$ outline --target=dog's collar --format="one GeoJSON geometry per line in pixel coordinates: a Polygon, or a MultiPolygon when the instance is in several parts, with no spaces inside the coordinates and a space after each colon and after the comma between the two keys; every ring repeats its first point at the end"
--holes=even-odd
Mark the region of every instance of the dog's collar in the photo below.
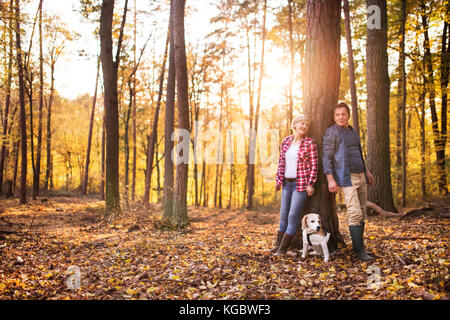
{"type": "Polygon", "coordinates": [[[309,233],[308,235],[307,233],[307,240],[310,246],[313,246],[311,242],[310,237],[313,233],[309,233]]]}

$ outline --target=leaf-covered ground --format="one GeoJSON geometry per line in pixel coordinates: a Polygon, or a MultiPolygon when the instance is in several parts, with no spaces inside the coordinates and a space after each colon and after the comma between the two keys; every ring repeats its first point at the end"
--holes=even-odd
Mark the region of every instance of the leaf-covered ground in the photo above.
{"type": "Polygon", "coordinates": [[[361,263],[352,255],[345,211],[339,214],[341,232],[349,247],[340,249],[332,256],[329,264],[324,264],[321,257],[310,256],[304,261],[300,261],[300,252],[295,250],[284,256],[279,257],[269,254],[277,227],[278,214],[276,209],[253,211],[230,209],[189,208],[191,226],[181,231],[165,231],[155,228],[154,223],[159,218],[160,207],[155,205],[145,208],[137,206],[124,211],[122,216],[109,221],[103,218],[102,209],[103,203],[91,198],[50,197],[46,200],[30,201],[29,205],[19,206],[16,200],[2,200],[0,206],[0,299],[447,299],[449,286],[449,220],[439,216],[434,212],[405,219],[370,216],[366,228],[366,246],[378,258],[373,263],[361,263]],[[75,279],[77,266],[79,271],[80,289],[70,289],[70,278],[75,279]]]}

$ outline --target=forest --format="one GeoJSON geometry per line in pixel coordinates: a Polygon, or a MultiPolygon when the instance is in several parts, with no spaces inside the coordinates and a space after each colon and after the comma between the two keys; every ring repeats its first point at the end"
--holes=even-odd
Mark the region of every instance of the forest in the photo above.
{"type": "Polygon", "coordinates": [[[0,300],[42,299],[447,299],[449,290],[448,253],[450,203],[448,183],[450,168],[447,111],[450,56],[450,2],[438,0],[229,0],[200,1],[172,0],[76,0],[60,2],[53,0],[0,0],[0,294],[0,300]],[[333,107],[342,101],[351,107],[350,123],[361,141],[362,155],[375,180],[368,188],[366,243],[376,259],[373,263],[359,262],[352,255],[343,192],[330,193],[322,166],[302,214],[317,212],[331,237],[328,246],[335,252],[327,264],[319,256],[300,261],[302,242],[301,229],[296,234],[291,252],[281,257],[270,255],[279,222],[281,194],[274,189],[282,139],[292,134],[291,123],[300,114],[307,114],[312,121],[307,135],[316,142],[321,163],[324,131],[333,124],[333,107]]]}

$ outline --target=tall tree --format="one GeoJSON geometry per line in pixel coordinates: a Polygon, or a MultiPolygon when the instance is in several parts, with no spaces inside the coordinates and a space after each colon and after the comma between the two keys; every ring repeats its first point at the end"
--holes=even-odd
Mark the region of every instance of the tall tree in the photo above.
{"type": "Polygon", "coordinates": [[[96,80],[95,84],[94,95],[93,97],[91,111],[89,128],[87,146],[85,163],[84,168],[84,173],[81,190],[81,194],[85,195],[87,193],[88,183],[89,172],[90,158],[91,145],[94,120],[95,111],[97,96],[98,82],[99,78],[100,64],[100,59],[98,59],[97,66],[96,80]]]}
{"type": "MultiPolygon", "coordinates": [[[[427,90],[429,95],[429,101],[432,123],[433,138],[434,142],[436,157],[436,161],[439,175],[438,178],[438,185],[440,193],[443,194],[448,195],[445,160],[445,141],[442,136],[446,136],[447,125],[446,98],[444,95],[444,101],[445,106],[441,113],[441,132],[439,129],[439,122],[435,100],[436,96],[435,83],[434,79],[432,58],[430,45],[429,32],[427,9],[425,3],[422,1],[420,6],[424,39],[424,54],[423,58],[425,63],[426,81],[427,90]],[[444,124],[446,128],[442,128],[444,124]]],[[[444,33],[446,38],[446,28],[444,23],[444,33]]],[[[445,69],[444,67],[443,78],[445,82],[445,69]]],[[[442,40],[445,42],[447,38],[442,40]]],[[[443,60],[444,64],[445,66],[445,60],[443,60]]]]}
{"type": "Polygon", "coordinates": [[[174,117],[175,95],[175,85],[176,81],[175,76],[174,38],[174,28],[172,16],[173,16],[174,4],[173,0],[171,0],[170,5],[169,30],[170,43],[169,50],[169,63],[167,85],[167,90],[165,107],[164,152],[164,183],[163,187],[164,191],[163,196],[164,209],[163,218],[166,222],[170,223],[173,218],[173,195],[174,191],[173,189],[174,179],[173,164],[171,154],[174,144],[171,138],[172,133],[174,130],[174,117]]]}
{"type": "Polygon", "coordinates": [[[27,201],[27,191],[26,187],[27,169],[27,142],[26,123],[25,100],[24,75],[23,71],[22,52],[21,47],[20,24],[21,19],[20,12],[20,0],[15,0],[15,17],[16,49],[17,55],[16,60],[18,72],[19,88],[20,119],[20,124],[21,166],[20,191],[20,203],[24,205],[27,201]]]}
{"type": "MultiPolygon", "coordinates": [[[[333,118],[333,107],[337,104],[340,84],[340,37],[341,33],[340,22],[340,0],[308,0],[306,6],[306,49],[305,64],[304,95],[303,109],[305,113],[310,115],[312,122],[309,134],[318,146],[319,158],[322,158],[322,139],[327,128],[334,123],[333,118]]],[[[311,212],[319,213],[326,231],[331,233],[328,245],[331,251],[335,250],[339,243],[343,241],[339,231],[338,219],[335,207],[335,196],[328,191],[327,180],[320,166],[314,194],[309,205],[305,206],[304,213],[311,212]]]]}
{"type": "Polygon", "coordinates": [[[397,212],[393,199],[391,182],[390,159],[389,128],[389,109],[390,81],[388,71],[387,38],[387,15],[386,0],[366,0],[366,4],[368,8],[377,8],[374,12],[368,13],[370,19],[375,18],[375,23],[367,25],[366,58],[367,64],[366,68],[367,96],[367,163],[368,167],[374,176],[374,185],[368,189],[368,197],[370,201],[377,204],[387,211],[397,212]]]}
{"type": "Polygon", "coordinates": [[[11,102],[11,94],[12,74],[13,54],[14,44],[13,40],[14,20],[13,18],[14,6],[13,0],[10,0],[10,21],[10,26],[8,31],[9,35],[9,48],[8,61],[6,69],[6,87],[5,104],[3,124],[3,129],[0,144],[1,144],[0,157],[0,195],[2,194],[3,180],[3,174],[5,165],[6,155],[6,143],[8,128],[8,123],[9,113],[11,102]]]}
{"type": "MultiPolygon", "coordinates": [[[[177,88],[177,96],[178,124],[179,128],[184,129],[189,131],[189,113],[188,82],[185,43],[184,26],[185,0],[173,0],[173,14],[172,18],[173,28],[173,38],[176,80],[177,88]]],[[[173,217],[176,224],[182,226],[188,223],[187,208],[187,193],[188,165],[189,153],[183,156],[184,160],[177,164],[176,169],[176,173],[174,193],[173,217]]],[[[182,143],[187,145],[189,151],[189,141],[183,141],[182,143]]]]}
{"type": "Polygon", "coordinates": [[[106,132],[106,159],[105,182],[106,190],[105,213],[109,215],[120,210],[119,177],[119,134],[118,111],[118,95],[117,90],[118,68],[120,61],[120,53],[123,37],[124,26],[126,20],[128,0],[125,0],[124,10],[123,15],[115,57],[113,61],[112,32],[114,8],[114,0],[103,0],[101,9],[100,26],[100,35],[101,51],[100,56],[102,65],[104,88],[104,101],[106,132]]]}
{"type": "Polygon", "coordinates": [[[355,77],[355,73],[353,55],[353,51],[351,30],[350,13],[348,0],[343,0],[343,8],[345,19],[345,34],[347,46],[348,63],[348,67],[350,90],[351,95],[352,117],[352,122],[353,126],[358,134],[360,134],[359,115],[355,77]]]}
{"type": "Polygon", "coordinates": [[[149,202],[151,183],[151,178],[153,166],[153,160],[155,153],[155,147],[157,136],[158,121],[164,85],[164,76],[166,68],[166,65],[170,35],[169,27],[168,29],[164,54],[159,80],[159,87],[158,96],[156,104],[151,132],[149,142],[147,156],[147,164],[145,174],[145,183],[144,202],[149,202]]]}
{"type": "Polygon", "coordinates": [[[249,149],[248,184],[248,188],[247,209],[251,209],[253,206],[253,199],[255,184],[255,167],[256,147],[256,143],[257,135],[260,104],[262,84],[262,81],[264,73],[264,61],[265,51],[266,29],[265,30],[266,23],[267,1],[268,0],[264,0],[263,13],[262,38],[262,42],[260,70],[258,82],[257,100],[255,116],[254,123],[254,131],[250,130],[249,143],[249,149]]]}

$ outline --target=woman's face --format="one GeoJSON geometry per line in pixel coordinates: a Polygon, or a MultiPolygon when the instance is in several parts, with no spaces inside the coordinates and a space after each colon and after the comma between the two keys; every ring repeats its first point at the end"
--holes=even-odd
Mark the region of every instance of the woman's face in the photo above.
{"type": "Polygon", "coordinates": [[[294,125],[295,131],[298,135],[302,136],[306,135],[307,132],[309,128],[309,122],[304,120],[299,120],[301,121],[297,121],[294,125]]]}

